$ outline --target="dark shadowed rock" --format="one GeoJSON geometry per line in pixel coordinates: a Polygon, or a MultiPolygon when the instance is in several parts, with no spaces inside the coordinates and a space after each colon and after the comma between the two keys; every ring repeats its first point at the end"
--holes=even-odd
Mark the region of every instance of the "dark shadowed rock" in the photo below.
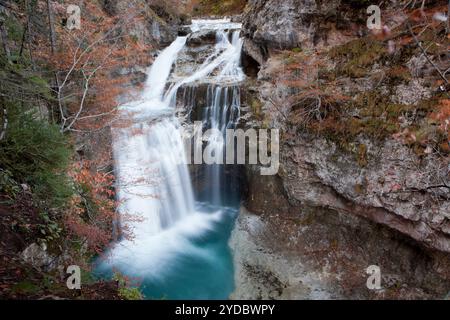
{"type": "Polygon", "coordinates": [[[188,36],[192,31],[190,27],[191,26],[181,26],[178,30],[178,36],[188,36]]]}
{"type": "Polygon", "coordinates": [[[216,31],[214,30],[201,30],[203,31],[196,32],[190,35],[187,40],[187,45],[190,46],[198,46],[208,44],[214,44],[216,40],[216,31]]]}

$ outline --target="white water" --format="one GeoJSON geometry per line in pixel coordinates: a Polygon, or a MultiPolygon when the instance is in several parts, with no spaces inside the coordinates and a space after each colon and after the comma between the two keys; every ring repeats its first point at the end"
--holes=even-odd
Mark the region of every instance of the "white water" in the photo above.
{"type": "Polygon", "coordinates": [[[193,32],[197,32],[201,30],[237,30],[241,29],[242,25],[241,23],[237,23],[231,22],[231,20],[227,18],[223,18],[225,19],[206,20],[202,19],[196,19],[192,20],[192,23],[190,27],[193,32]]]}
{"type": "MultiPolygon", "coordinates": [[[[162,52],[153,64],[150,70],[146,83],[143,94],[143,100],[150,103],[155,102],[157,103],[162,101],[162,96],[173,64],[176,59],[178,54],[183,48],[186,42],[186,37],[178,37],[169,47],[162,52]]],[[[154,106],[148,104],[149,108],[154,108],[154,106]]]]}
{"type": "Polygon", "coordinates": [[[243,41],[239,36],[239,31],[234,31],[232,35],[232,40],[230,43],[228,35],[225,31],[219,29],[217,32],[217,42],[215,48],[215,52],[207,59],[205,61],[196,72],[174,84],[170,90],[166,94],[164,99],[166,105],[174,106],[176,95],[180,87],[200,81],[204,82],[225,84],[228,83],[238,83],[244,80],[245,76],[240,64],[240,60],[243,43],[243,41]],[[219,71],[216,75],[212,72],[219,70],[219,71]]]}
{"type": "MultiPolygon", "coordinates": [[[[230,220],[230,210],[196,203],[193,194],[191,179],[185,161],[179,161],[185,156],[180,129],[180,123],[174,115],[177,91],[185,85],[207,80],[211,83],[236,83],[244,79],[244,74],[240,66],[240,58],[242,42],[237,31],[233,32],[231,41],[224,29],[235,29],[241,26],[228,20],[212,21],[193,21],[192,30],[211,29],[217,31],[217,42],[213,53],[194,73],[170,84],[171,72],[180,52],[185,49],[186,37],[179,37],[159,55],[148,72],[148,78],[140,100],[129,103],[121,108],[124,117],[129,117],[130,125],[124,128],[116,129],[114,143],[114,151],[118,197],[120,203],[119,212],[122,218],[122,226],[127,228],[134,235],[132,239],[124,238],[111,249],[108,259],[101,268],[116,268],[129,276],[143,278],[154,286],[157,280],[166,286],[173,272],[182,272],[183,265],[195,265],[200,261],[206,272],[214,275],[213,269],[227,264],[222,261],[227,239],[224,239],[218,251],[216,243],[211,250],[210,245],[199,247],[193,243],[192,239],[200,239],[213,232],[217,232],[217,224],[230,220]],[[133,220],[126,220],[131,216],[133,220]]],[[[214,127],[223,127],[230,121],[236,121],[236,116],[229,117],[226,110],[222,115],[217,114],[224,102],[226,109],[239,108],[237,89],[233,89],[231,103],[227,97],[221,100],[220,93],[215,104],[211,103],[207,108],[214,127]]],[[[216,197],[221,193],[217,180],[209,185],[216,197]]],[[[222,295],[209,292],[205,295],[189,296],[184,298],[214,297],[222,295]]],[[[214,281],[206,278],[200,281],[206,281],[203,286],[214,286],[214,281]]],[[[185,270],[187,274],[200,271],[197,266],[189,272],[185,270]]],[[[223,274],[231,273],[230,267],[224,268],[223,274]]],[[[218,204],[212,198],[210,204],[218,204]]],[[[213,91],[217,95],[218,86],[213,91]]],[[[208,175],[214,181],[214,176],[208,175]]]]}
{"type": "Polygon", "coordinates": [[[138,117],[131,118],[134,124],[127,128],[118,130],[114,145],[114,152],[116,164],[118,197],[121,204],[119,208],[122,217],[130,216],[141,221],[137,223],[129,223],[123,221],[136,238],[143,238],[156,234],[165,228],[169,227],[181,218],[194,213],[194,199],[189,174],[186,166],[178,164],[187,162],[180,161],[185,155],[181,137],[178,133],[179,127],[178,120],[174,117],[157,118],[162,115],[161,111],[170,107],[161,99],[173,64],[179,52],[185,45],[186,37],[180,37],[160,54],[150,69],[143,94],[141,103],[132,103],[122,109],[138,114],[138,117]],[[146,120],[138,122],[135,118],[142,118],[146,120]]]}

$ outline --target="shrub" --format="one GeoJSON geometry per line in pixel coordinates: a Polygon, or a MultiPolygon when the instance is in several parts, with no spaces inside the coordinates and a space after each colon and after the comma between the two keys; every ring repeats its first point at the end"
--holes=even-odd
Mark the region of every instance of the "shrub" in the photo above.
{"type": "Polygon", "coordinates": [[[65,136],[59,132],[58,127],[38,118],[36,114],[32,110],[26,110],[16,104],[8,104],[8,111],[9,125],[4,139],[0,143],[0,168],[10,172],[11,178],[21,183],[26,183],[30,185],[34,194],[40,199],[47,199],[48,205],[55,206],[62,205],[69,197],[73,192],[66,173],[67,166],[71,155],[71,150],[68,142],[65,136]]]}
{"type": "Polygon", "coordinates": [[[100,253],[109,243],[112,237],[113,221],[116,217],[116,203],[114,199],[115,193],[112,187],[114,179],[113,174],[105,174],[97,171],[91,167],[89,161],[86,161],[82,164],[80,163],[73,165],[69,173],[74,183],[76,193],[71,199],[68,207],[65,213],[65,225],[67,230],[77,238],[86,241],[88,248],[96,253],[100,253]]]}
{"type": "Polygon", "coordinates": [[[134,286],[131,286],[128,278],[119,273],[115,273],[113,277],[113,280],[117,281],[119,286],[119,288],[118,292],[120,297],[125,300],[143,300],[143,296],[139,288],[134,286]]]}

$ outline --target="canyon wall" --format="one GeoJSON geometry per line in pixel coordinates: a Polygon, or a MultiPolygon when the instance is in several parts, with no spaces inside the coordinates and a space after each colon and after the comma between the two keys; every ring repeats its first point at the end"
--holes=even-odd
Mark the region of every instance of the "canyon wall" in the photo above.
{"type": "MultiPolygon", "coordinates": [[[[395,1],[381,9],[391,13],[383,22],[390,35],[380,39],[370,34],[366,26],[366,7],[355,1],[317,1],[293,0],[287,1],[255,0],[250,2],[243,16],[246,56],[260,66],[258,77],[249,80],[246,101],[246,126],[282,129],[280,165],[278,176],[261,177],[257,166],[247,166],[248,195],[231,241],[235,256],[237,289],[232,298],[443,298],[450,289],[450,231],[449,152],[447,136],[430,115],[437,110],[447,88],[437,85],[439,76],[413,41],[402,46],[406,18],[395,1]],[[382,274],[382,289],[373,291],[366,288],[366,268],[372,265],[380,266],[382,274]],[[284,77],[291,69],[292,64],[299,72],[294,79],[284,77]]],[[[445,70],[448,66],[438,50],[428,54],[445,70]]],[[[436,38],[422,40],[449,43],[438,29],[436,38]]],[[[446,5],[437,1],[429,6],[446,5]]]]}

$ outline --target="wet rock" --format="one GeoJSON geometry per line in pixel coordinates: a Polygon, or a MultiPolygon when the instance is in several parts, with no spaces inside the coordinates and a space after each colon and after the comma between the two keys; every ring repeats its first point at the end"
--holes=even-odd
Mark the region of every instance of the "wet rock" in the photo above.
{"type": "Polygon", "coordinates": [[[253,58],[259,65],[263,65],[267,58],[264,53],[262,49],[251,40],[249,39],[245,39],[244,42],[243,49],[244,53],[253,58]]]}
{"type": "Polygon", "coordinates": [[[306,135],[300,137],[295,147],[286,148],[282,162],[283,172],[281,177],[289,199],[314,206],[332,208],[337,211],[350,212],[388,226],[407,235],[429,247],[446,252],[450,252],[450,237],[442,228],[433,223],[433,219],[446,220],[445,213],[450,207],[449,191],[444,188],[427,188],[432,185],[440,185],[439,181],[447,179],[445,169],[435,165],[440,161],[430,154],[418,168],[419,160],[411,149],[393,140],[387,140],[381,148],[366,140],[359,140],[355,145],[365,144],[367,151],[368,163],[364,168],[359,165],[355,156],[341,151],[331,142],[306,135]]]}
{"type": "Polygon", "coordinates": [[[203,31],[196,32],[191,34],[188,38],[186,44],[189,46],[194,46],[192,47],[208,44],[214,44],[216,41],[216,31],[214,30],[201,30],[203,31]]]}
{"type": "Polygon", "coordinates": [[[258,216],[250,213],[242,208],[236,227],[229,242],[234,254],[236,291],[229,298],[238,300],[245,299],[255,300],[264,299],[330,299],[339,297],[324,279],[325,274],[315,273],[306,267],[294,256],[283,255],[269,247],[265,246],[263,238],[267,231],[266,223],[258,216]]]}
{"type": "Polygon", "coordinates": [[[188,36],[191,32],[192,34],[192,31],[190,27],[191,26],[181,26],[178,30],[178,36],[188,36]]]}
{"type": "MultiPolygon", "coordinates": [[[[350,18],[340,12],[357,13],[361,7],[346,11],[344,6],[355,6],[355,1],[333,1],[325,3],[312,0],[250,0],[248,9],[243,16],[244,52],[261,65],[256,79],[258,83],[244,115],[247,127],[259,128],[264,125],[286,132],[281,148],[280,170],[277,176],[261,177],[256,166],[247,166],[249,193],[244,206],[252,213],[243,212],[233,233],[231,245],[235,253],[237,291],[232,297],[249,299],[295,297],[411,298],[443,298],[450,288],[450,218],[450,202],[448,164],[429,148],[419,155],[414,149],[390,136],[385,139],[376,139],[360,134],[347,143],[339,143],[334,139],[289,125],[290,107],[285,103],[290,95],[289,88],[277,80],[276,74],[283,70],[282,60],[278,59],[277,49],[328,49],[365,34],[361,26],[352,25],[350,18]],[[383,271],[383,289],[378,292],[370,292],[365,285],[365,269],[372,264],[380,265],[383,271]],[[320,280],[306,286],[304,272],[316,275],[320,280]],[[297,261],[297,266],[291,266],[289,261],[297,261]],[[280,103],[275,109],[271,100],[280,103]],[[324,295],[315,295],[317,289],[324,295]],[[298,279],[304,286],[299,285],[294,279],[298,279]]],[[[373,90],[377,87],[381,94],[389,97],[394,104],[412,105],[433,95],[432,89],[416,77],[431,76],[429,63],[422,58],[409,56],[403,64],[408,67],[408,77],[393,85],[381,84],[370,77],[352,78],[340,77],[338,87],[349,96],[373,90]]],[[[385,66],[381,63],[372,65],[372,74],[382,71],[385,66]]],[[[355,107],[350,116],[361,119],[360,111],[355,107]]],[[[410,120],[406,117],[399,117],[400,125],[410,120]]]]}

